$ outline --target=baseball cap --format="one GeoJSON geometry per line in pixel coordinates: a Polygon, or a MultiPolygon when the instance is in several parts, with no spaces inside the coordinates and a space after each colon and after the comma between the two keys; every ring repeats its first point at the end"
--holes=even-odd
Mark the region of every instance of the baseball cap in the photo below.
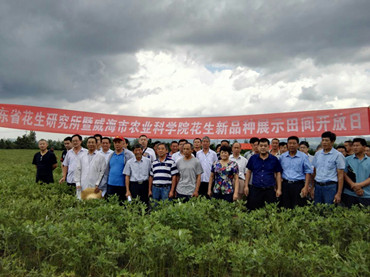
{"type": "Polygon", "coordinates": [[[124,141],[125,140],[123,136],[115,136],[113,140],[113,141],[117,140],[121,140],[124,141]]]}

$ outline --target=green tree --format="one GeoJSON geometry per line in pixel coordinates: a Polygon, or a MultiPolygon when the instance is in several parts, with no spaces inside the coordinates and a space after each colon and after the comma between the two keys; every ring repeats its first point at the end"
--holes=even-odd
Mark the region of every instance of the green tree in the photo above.
{"type": "Polygon", "coordinates": [[[17,137],[16,141],[15,142],[16,148],[21,149],[33,149],[37,148],[36,135],[35,131],[31,131],[27,134],[27,133],[25,134],[21,137],[17,137]]]}

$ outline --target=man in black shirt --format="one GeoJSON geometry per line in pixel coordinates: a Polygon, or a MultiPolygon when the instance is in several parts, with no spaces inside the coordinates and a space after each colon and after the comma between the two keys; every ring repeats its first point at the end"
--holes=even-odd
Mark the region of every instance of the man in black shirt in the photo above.
{"type": "Polygon", "coordinates": [[[32,164],[34,164],[35,165],[37,170],[36,175],[36,182],[51,183],[55,182],[54,181],[53,176],[53,171],[57,166],[57,162],[55,154],[47,149],[48,144],[46,140],[42,139],[40,140],[39,140],[38,144],[40,151],[35,154],[33,160],[32,164]]]}
{"type": "Polygon", "coordinates": [[[73,148],[72,141],[72,137],[69,136],[65,138],[63,142],[65,147],[65,149],[62,153],[60,161],[61,162],[61,166],[63,169],[63,162],[65,158],[68,151],[73,148]]]}

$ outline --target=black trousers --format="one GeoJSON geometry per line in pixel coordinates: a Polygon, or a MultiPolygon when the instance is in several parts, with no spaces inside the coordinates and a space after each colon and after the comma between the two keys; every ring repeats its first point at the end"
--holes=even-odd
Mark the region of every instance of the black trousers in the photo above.
{"type": "Polygon", "coordinates": [[[213,196],[213,198],[218,199],[224,200],[230,203],[234,202],[233,201],[233,193],[227,194],[218,193],[214,193],[213,196]]]}
{"type": "Polygon", "coordinates": [[[140,184],[141,183],[135,182],[131,182],[130,180],[129,188],[133,199],[139,197],[139,199],[143,202],[147,204],[149,203],[149,199],[148,195],[149,187],[148,181],[145,181],[140,184]]]}
{"type": "Polygon", "coordinates": [[[358,205],[360,204],[366,207],[366,206],[370,206],[370,198],[366,198],[356,197],[343,193],[342,194],[341,199],[343,204],[347,207],[350,208],[354,205],[358,205]]]}
{"type": "Polygon", "coordinates": [[[126,199],[126,186],[113,186],[108,184],[107,187],[106,197],[109,198],[110,196],[117,195],[119,199],[120,204],[122,204],[126,199]]]}
{"type": "Polygon", "coordinates": [[[267,203],[273,203],[277,202],[276,193],[273,186],[266,188],[262,188],[256,187],[252,185],[249,185],[249,193],[247,199],[247,207],[249,210],[253,210],[264,207],[266,202],[267,203]]]}
{"type": "Polygon", "coordinates": [[[200,185],[199,192],[199,196],[201,195],[206,197],[209,198],[208,193],[208,187],[209,183],[207,182],[201,182],[200,185]]]}
{"type": "Polygon", "coordinates": [[[282,185],[282,194],[280,198],[280,206],[289,209],[295,208],[293,207],[298,206],[303,206],[307,204],[307,199],[305,198],[301,198],[300,194],[302,189],[304,186],[304,180],[298,182],[292,183],[290,183],[285,180],[283,180],[282,185]]]}

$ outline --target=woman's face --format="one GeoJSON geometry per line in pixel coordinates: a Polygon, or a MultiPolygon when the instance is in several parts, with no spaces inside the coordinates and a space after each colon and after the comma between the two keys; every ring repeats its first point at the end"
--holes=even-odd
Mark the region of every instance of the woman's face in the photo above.
{"type": "Polygon", "coordinates": [[[229,153],[226,151],[221,151],[220,154],[221,159],[225,161],[227,161],[229,158],[229,153]]]}

